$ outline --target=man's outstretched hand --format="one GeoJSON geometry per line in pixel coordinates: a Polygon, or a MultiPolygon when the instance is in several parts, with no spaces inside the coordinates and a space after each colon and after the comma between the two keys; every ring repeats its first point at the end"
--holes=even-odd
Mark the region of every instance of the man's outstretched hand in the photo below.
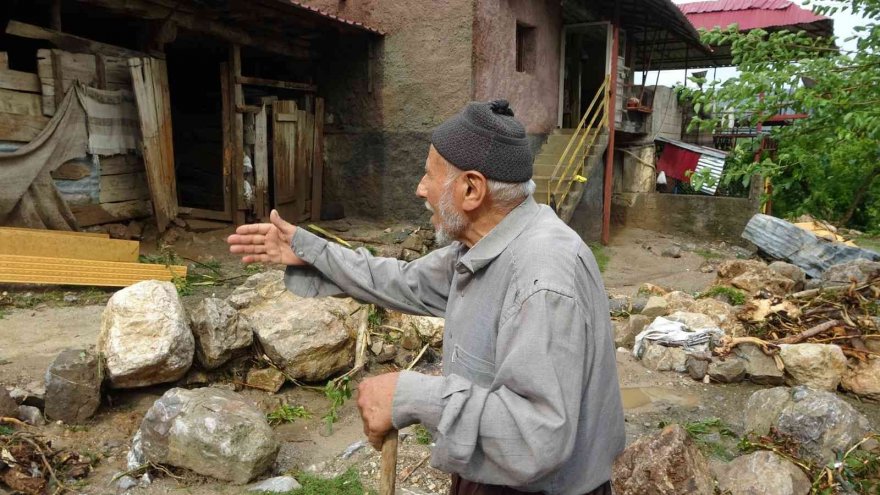
{"type": "Polygon", "coordinates": [[[291,242],[297,227],[283,220],[275,209],[271,211],[270,218],[270,223],[265,223],[241,225],[236,229],[236,233],[228,237],[227,242],[230,246],[230,253],[241,254],[243,263],[275,263],[293,266],[306,265],[302,259],[295,255],[291,247],[291,242]]]}

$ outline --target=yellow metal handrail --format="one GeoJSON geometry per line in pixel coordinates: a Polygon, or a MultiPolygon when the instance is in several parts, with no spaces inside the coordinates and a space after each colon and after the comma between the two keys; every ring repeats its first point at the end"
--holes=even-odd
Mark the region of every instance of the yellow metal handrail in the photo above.
{"type": "Polygon", "coordinates": [[[583,168],[583,159],[581,159],[579,165],[572,170],[578,156],[582,155],[581,150],[587,150],[588,154],[600,133],[607,127],[609,84],[610,78],[606,76],[605,80],[597,91],[557,163],[548,180],[548,192],[547,203],[551,204],[555,195],[559,193],[561,188],[566,187],[562,197],[556,204],[559,206],[563,204],[574,182],[576,182],[583,168]],[[553,187],[553,182],[567,157],[568,159],[565,168],[553,187]],[[577,143],[571,154],[568,153],[577,139],[577,143]],[[592,128],[601,114],[597,127],[592,128]],[[590,121],[585,127],[586,119],[591,116],[590,121]],[[600,102],[598,108],[596,102],[600,102]],[[584,142],[588,143],[585,148],[584,142]]]}

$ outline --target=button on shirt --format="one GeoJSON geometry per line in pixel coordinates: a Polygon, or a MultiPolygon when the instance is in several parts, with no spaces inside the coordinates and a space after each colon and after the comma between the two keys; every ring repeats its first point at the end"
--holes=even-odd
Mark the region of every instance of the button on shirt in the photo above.
{"type": "Polygon", "coordinates": [[[446,317],[443,345],[443,377],[402,371],[393,399],[393,423],[398,429],[419,422],[433,431],[435,443],[431,463],[437,469],[454,472],[467,480],[553,495],[581,495],[611,479],[611,463],[624,446],[624,423],[607,299],[597,265],[587,245],[549,209],[528,198],[471,248],[456,242],[412,262],[373,257],[366,249],[350,250],[328,242],[302,229],[297,229],[291,244],[295,253],[312,266],[287,268],[284,283],[295,294],[307,297],[347,294],[357,299],[407,313],[446,317]]]}

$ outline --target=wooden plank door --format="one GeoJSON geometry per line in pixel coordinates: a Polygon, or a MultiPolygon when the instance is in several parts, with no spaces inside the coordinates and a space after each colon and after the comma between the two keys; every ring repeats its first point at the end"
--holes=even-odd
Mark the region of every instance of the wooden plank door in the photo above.
{"type": "Polygon", "coordinates": [[[138,110],[143,142],[143,152],[152,203],[159,231],[163,232],[171,221],[178,216],[178,209],[173,144],[169,86],[165,61],[147,57],[129,58],[129,64],[138,110]]]}
{"type": "Polygon", "coordinates": [[[297,107],[296,101],[273,101],[273,142],[274,186],[275,184],[273,205],[282,217],[292,222],[299,222],[310,219],[310,207],[312,164],[314,159],[314,132],[315,120],[313,115],[297,107]]]}

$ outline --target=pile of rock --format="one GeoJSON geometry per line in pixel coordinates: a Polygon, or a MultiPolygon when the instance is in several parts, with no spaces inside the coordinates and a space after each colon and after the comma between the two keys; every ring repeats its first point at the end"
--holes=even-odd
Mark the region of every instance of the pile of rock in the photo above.
{"type": "MultiPolygon", "coordinates": [[[[321,382],[353,367],[358,336],[369,339],[368,322],[372,308],[348,298],[300,298],[285,289],[282,271],[268,271],[251,276],[226,299],[206,298],[185,309],[172,283],[147,280],[118,291],[110,299],[103,313],[97,349],[68,349],[61,353],[46,371],[45,382],[10,394],[0,386],[0,416],[18,418],[34,425],[46,424],[44,417],[66,423],[81,423],[99,411],[102,387],[129,389],[176,382],[181,387],[210,384],[210,375],[228,368],[251,388],[277,392],[287,380],[321,382]],[[251,369],[250,362],[265,363],[251,369]]],[[[131,470],[147,462],[177,466],[234,483],[244,483],[265,472],[279,451],[263,412],[236,391],[242,386],[239,380],[195,389],[171,388],[148,412],[134,441],[130,458],[131,470]]],[[[375,361],[396,360],[408,365],[423,346],[441,346],[443,335],[443,319],[390,313],[387,318],[388,335],[365,342],[373,352],[375,361]]],[[[128,476],[119,482],[124,489],[139,483],[128,476]]]]}
{"type": "MultiPolygon", "coordinates": [[[[708,459],[681,425],[670,425],[658,432],[638,439],[623,452],[614,463],[612,482],[617,495],[635,495],[644,493],[710,495],[714,493],[788,495],[806,495],[811,493],[811,475],[789,459],[769,450],[760,450],[739,456],[728,462],[708,459]]],[[[743,434],[749,438],[756,438],[770,434],[781,435],[797,448],[792,454],[819,467],[828,465],[871,434],[869,420],[833,393],[798,386],[794,388],[778,387],[755,392],[749,399],[745,409],[743,434]]],[[[860,445],[866,450],[878,450],[878,443],[860,445]]]]}
{"type": "Polygon", "coordinates": [[[830,267],[819,279],[811,279],[797,266],[779,261],[768,264],[758,260],[727,260],[719,266],[715,286],[727,288],[705,292],[713,296],[696,298],[687,293],[650,286],[643,287],[638,297],[627,300],[618,296],[611,298],[612,306],[619,308],[641,309],[638,313],[614,318],[615,344],[628,349],[632,348],[641,335],[650,339],[635,353],[646,367],[654,370],[687,373],[696,380],[726,383],[748,380],[763,385],[805,385],[821,390],[834,391],[839,387],[865,398],[880,399],[880,360],[876,356],[880,347],[880,328],[880,318],[863,315],[849,319],[831,312],[827,319],[841,318],[839,325],[832,321],[824,331],[829,335],[816,334],[804,337],[795,333],[763,340],[748,333],[755,328],[766,328],[765,321],[783,321],[795,326],[809,316],[811,325],[817,322],[813,316],[801,314],[800,305],[804,297],[816,297],[824,290],[839,290],[843,283],[847,289],[874,285],[880,290],[880,262],[858,260],[830,267]],[[726,336],[699,348],[662,342],[653,334],[661,316],[666,321],[681,322],[689,332],[714,328],[726,336]],[[855,350],[851,349],[849,338],[828,342],[810,342],[811,338],[834,336],[834,326],[854,339],[855,350]],[[745,304],[731,305],[730,296],[739,293],[745,304]],[[638,298],[644,298],[644,303],[637,303],[638,298]],[[871,338],[858,338],[870,334],[871,338]]]}

